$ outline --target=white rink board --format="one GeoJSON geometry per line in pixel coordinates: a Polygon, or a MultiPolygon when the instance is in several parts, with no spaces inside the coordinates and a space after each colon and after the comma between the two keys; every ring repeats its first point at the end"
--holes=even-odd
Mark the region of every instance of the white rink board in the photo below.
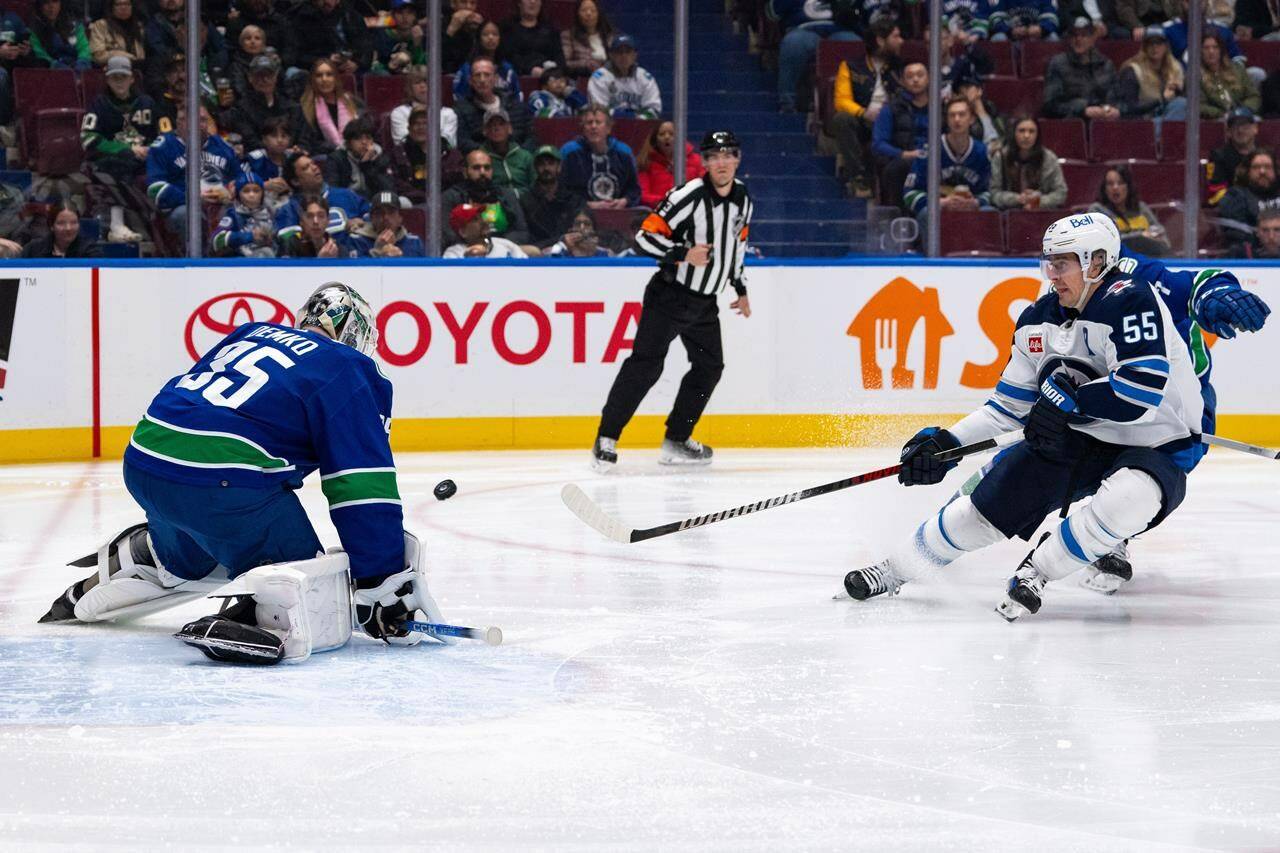
{"type": "MultiPolygon", "coordinates": [[[[536,417],[594,415],[626,354],[649,269],[644,267],[285,267],[105,268],[100,269],[101,425],[131,426],[159,387],[241,321],[285,321],[318,282],[339,278],[359,288],[379,311],[385,369],[396,387],[396,418],[536,417]]],[[[870,266],[760,267],[750,270],[751,320],[736,317],[721,298],[727,369],[707,412],[711,414],[863,414],[964,412],[981,404],[1005,360],[1013,319],[1041,287],[1032,267],[870,266]]],[[[89,426],[93,379],[89,269],[13,271],[36,278],[37,285],[22,289],[4,399],[0,404],[0,429],[89,426]]],[[[1225,414],[1280,414],[1280,374],[1251,368],[1280,362],[1280,337],[1269,330],[1215,347],[1220,410],[1225,414]]],[[[678,344],[671,347],[669,370],[640,413],[663,413],[683,371],[686,356],[678,344]]],[[[1280,269],[1249,268],[1241,278],[1273,305],[1280,305],[1280,269]]]]}
{"type": "Polygon", "coordinates": [[[4,269],[0,278],[17,280],[19,286],[5,379],[0,395],[0,430],[88,426],[92,418],[92,366],[90,270],[86,269],[4,269]]]}

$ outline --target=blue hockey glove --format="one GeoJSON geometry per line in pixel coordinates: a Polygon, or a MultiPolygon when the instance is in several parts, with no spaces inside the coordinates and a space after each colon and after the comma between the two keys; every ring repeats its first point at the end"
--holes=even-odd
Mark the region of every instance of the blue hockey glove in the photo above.
{"type": "Polygon", "coordinates": [[[959,447],[960,443],[949,431],[935,427],[928,427],[920,431],[904,445],[900,458],[902,465],[898,478],[900,483],[907,486],[918,485],[931,485],[940,482],[950,470],[957,465],[958,461],[944,462],[937,460],[937,454],[959,447]]]}
{"type": "Polygon", "coordinates": [[[1213,334],[1226,339],[1234,338],[1237,331],[1256,332],[1262,328],[1271,309],[1257,295],[1242,289],[1224,287],[1208,293],[1201,298],[1197,314],[1201,326],[1213,334]]]}
{"type": "Polygon", "coordinates": [[[1074,444],[1069,422],[1071,416],[1078,411],[1076,385],[1066,373],[1058,372],[1045,379],[1040,386],[1040,395],[1030,412],[1024,434],[1028,446],[1045,458],[1057,461],[1065,461],[1071,458],[1074,444]]]}

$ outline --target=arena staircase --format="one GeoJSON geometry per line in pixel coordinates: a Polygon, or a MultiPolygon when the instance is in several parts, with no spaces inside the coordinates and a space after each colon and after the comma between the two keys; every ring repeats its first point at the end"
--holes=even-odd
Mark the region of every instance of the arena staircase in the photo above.
{"type": "MultiPolygon", "coordinates": [[[[865,201],[849,198],[835,172],[834,158],[815,154],[815,138],[806,132],[804,115],[784,115],[777,113],[774,75],[761,69],[758,57],[749,54],[746,34],[737,35],[723,13],[723,0],[690,0],[689,138],[696,144],[709,129],[731,128],[743,143],[742,171],[756,205],[751,242],[765,257],[838,256],[864,251],[867,230],[865,201]]],[[[611,5],[610,15],[617,28],[637,38],[640,64],[654,74],[664,95],[664,109],[670,113],[674,58],[670,4],[629,3],[611,5]]]]}

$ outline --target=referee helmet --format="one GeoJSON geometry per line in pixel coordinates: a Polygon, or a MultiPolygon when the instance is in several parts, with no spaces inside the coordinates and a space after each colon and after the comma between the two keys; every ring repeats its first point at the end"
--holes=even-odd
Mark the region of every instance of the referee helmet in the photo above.
{"type": "Polygon", "coordinates": [[[734,134],[729,130],[709,131],[702,140],[700,148],[701,153],[705,154],[715,151],[726,151],[736,154],[740,154],[740,144],[734,134]]]}

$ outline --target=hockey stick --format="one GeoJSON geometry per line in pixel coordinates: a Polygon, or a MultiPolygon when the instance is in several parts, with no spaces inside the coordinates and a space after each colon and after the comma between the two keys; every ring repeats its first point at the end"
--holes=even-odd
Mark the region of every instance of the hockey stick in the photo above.
{"type": "Polygon", "coordinates": [[[1280,452],[1266,448],[1220,437],[1216,435],[1206,433],[1201,436],[1202,442],[1211,446],[1216,446],[1235,450],[1273,460],[1280,459],[1280,452]]]}
{"type": "MultiPolygon", "coordinates": [[[[629,528],[602,509],[575,484],[567,484],[562,488],[561,497],[567,508],[586,524],[617,543],[628,544],[658,537],[777,507],[897,475],[903,466],[899,464],[852,477],[726,510],[644,529],[629,528]]],[[[1022,440],[1022,432],[1016,431],[938,454],[937,459],[946,462],[955,461],[970,455],[1013,444],[1022,440]]]]}
{"type": "Polygon", "coordinates": [[[435,637],[459,637],[482,641],[491,646],[496,646],[502,643],[503,637],[501,629],[497,627],[475,628],[432,623],[413,620],[407,620],[398,624],[405,629],[428,634],[435,637]]]}

